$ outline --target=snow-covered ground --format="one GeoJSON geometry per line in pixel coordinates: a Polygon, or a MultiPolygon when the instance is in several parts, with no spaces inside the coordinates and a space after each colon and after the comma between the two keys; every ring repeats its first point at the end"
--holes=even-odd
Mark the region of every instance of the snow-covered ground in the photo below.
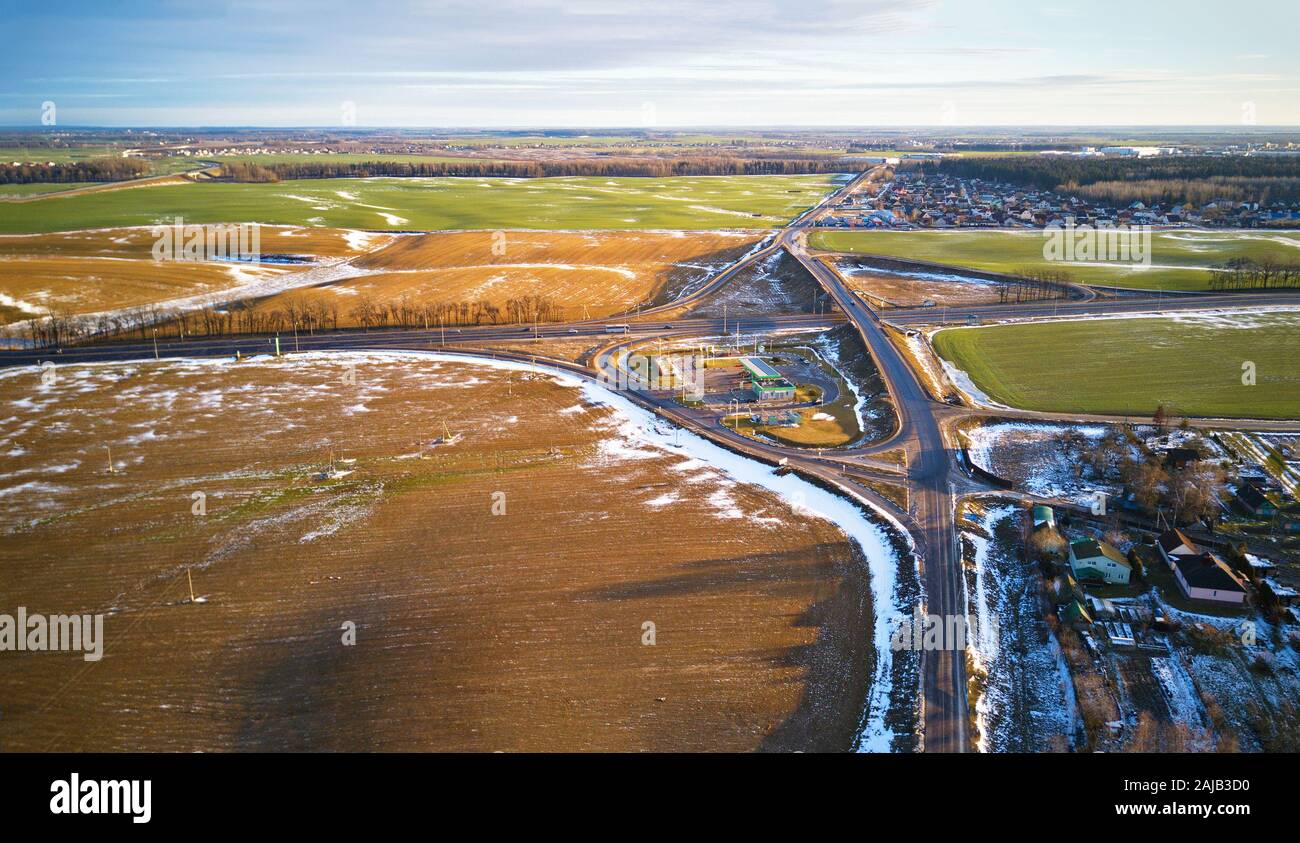
{"type": "Polygon", "coordinates": [[[866,406],[866,398],[852,378],[846,374],[840,357],[838,345],[823,334],[818,334],[813,344],[815,353],[836,371],[842,381],[848,385],[854,396],[855,400],[853,409],[859,430],[865,434],[868,429],[865,422],[864,410],[866,406]]]}
{"type": "Polygon", "coordinates": [[[1015,519],[1022,517],[1022,507],[999,503],[981,511],[973,521],[962,521],[962,537],[968,546],[970,566],[964,571],[968,613],[968,652],[975,669],[985,677],[975,710],[981,752],[1036,752],[1069,745],[1075,723],[1073,687],[1058,644],[1039,613],[1037,573],[1008,535],[1019,535],[1015,519]]]}
{"type": "Polygon", "coordinates": [[[965,433],[969,454],[973,463],[983,469],[1013,482],[1018,489],[1037,495],[1068,500],[1081,504],[1088,504],[1094,500],[1096,491],[1114,495],[1116,489],[1081,476],[1078,456],[1069,448],[1068,435],[1078,435],[1095,442],[1105,435],[1108,428],[1102,425],[1081,425],[1014,423],[1007,422],[980,426],[965,433]]]}
{"type": "MultiPolygon", "coordinates": [[[[282,264],[269,264],[233,263],[225,268],[235,282],[233,287],[160,301],[144,307],[136,306],[109,309],[80,315],[86,321],[93,321],[101,317],[120,318],[129,313],[156,312],[169,319],[176,311],[193,311],[242,299],[259,298],[295,289],[314,286],[355,277],[380,274],[386,271],[359,268],[351,264],[351,258],[328,258],[301,270],[282,264]]],[[[6,334],[19,336],[28,330],[29,322],[25,320],[4,326],[6,334]]]]}
{"type": "Polygon", "coordinates": [[[1003,283],[958,273],[948,273],[933,271],[907,271],[867,265],[851,265],[841,268],[841,273],[847,276],[866,275],[877,275],[967,285],[979,287],[995,288],[1003,283]]]}
{"type": "MultiPolygon", "coordinates": [[[[906,337],[906,342],[909,350],[921,368],[928,385],[939,395],[943,395],[948,392],[948,385],[950,381],[946,370],[951,366],[935,353],[930,343],[918,334],[909,333],[906,337]]],[[[973,384],[967,376],[965,380],[971,390],[975,388],[973,384]]]]}

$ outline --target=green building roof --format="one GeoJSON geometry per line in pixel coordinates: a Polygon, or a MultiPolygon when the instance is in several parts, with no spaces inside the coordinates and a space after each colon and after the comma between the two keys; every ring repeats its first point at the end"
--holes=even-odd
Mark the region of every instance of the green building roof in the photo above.
{"type": "Polygon", "coordinates": [[[783,375],[764,360],[756,357],[740,357],[740,363],[755,380],[776,380],[783,379],[783,375]]]}
{"type": "Polygon", "coordinates": [[[1081,622],[1089,624],[1093,622],[1092,616],[1077,598],[1065,606],[1062,610],[1062,614],[1065,620],[1069,622],[1081,622]]]}

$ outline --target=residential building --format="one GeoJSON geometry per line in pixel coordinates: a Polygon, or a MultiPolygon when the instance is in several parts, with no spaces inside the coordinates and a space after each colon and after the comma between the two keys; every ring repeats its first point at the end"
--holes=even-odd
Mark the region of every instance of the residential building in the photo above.
{"type": "Polygon", "coordinates": [[[1181,591],[1189,599],[1244,605],[1247,591],[1244,580],[1214,553],[1203,553],[1198,555],[1173,557],[1173,570],[1181,591]]]}
{"type": "Polygon", "coordinates": [[[1109,584],[1128,584],[1131,577],[1131,564],[1118,550],[1104,541],[1093,539],[1085,539],[1070,543],[1069,558],[1073,575],[1080,580],[1100,581],[1109,584]]]}
{"type": "Polygon", "coordinates": [[[1157,547],[1163,559],[1172,569],[1174,556],[1194,556],[1202,553],[1201,548],[1188,538],[1179,529],[1171,529],[1162,534],[1157,541],[1157,547]]]}
{"type": "Polygon", "coordinates": [[[1277,513],[1276,506],[1265,496],[1261,490],[1254,485],[1247,482],[1240,485],[1236,491],[1235,495],[1239,503],[1248,511],[1257,517],[1270,518],[1277,513]]]}

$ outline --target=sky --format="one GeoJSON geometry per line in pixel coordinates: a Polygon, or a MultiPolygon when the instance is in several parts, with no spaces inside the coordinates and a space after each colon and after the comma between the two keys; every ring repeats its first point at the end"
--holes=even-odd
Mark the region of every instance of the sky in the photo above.
{"type": "Polygon", "coordinates": [[[36,126],[44,119],[68,126],[614,127],[638,128],[778,126],[1300,125],[1300,64],[1293,52],[1300,16],[1298,0],[1026,2],[1022,0],[476,0],[272,0],[38,3],[0,0],[7,38],[0,60],[0,126],[36,126]]]}

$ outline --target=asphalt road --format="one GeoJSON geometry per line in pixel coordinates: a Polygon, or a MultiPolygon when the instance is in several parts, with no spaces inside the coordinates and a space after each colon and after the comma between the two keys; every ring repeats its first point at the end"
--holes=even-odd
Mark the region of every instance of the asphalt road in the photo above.
{"type": "Polygon", "coordinates": [[[1058,301],[953,307],[899,308],[882,311],[882,317],[891,324],[902,326],[937,325],[943,324],[958,325],[967,324],[970,316],[980,323],[1063,318],[1081,318],[1152,313],[1226,309],[1281,307],[1300,307],[1300,290],[1215,294],[1166,294],[1143,298],[1099,299],[1088,301],[1058,301]]]}
{"type": "MultiPolygon", "coordinates": [[[[717,335],[724,331],[723,319],[680,318],[679,313],[722,288],[741,271],[781,249],[789,251],[837,301],[843,314],[774,316],[727,321],[726,332],[761,333],[779,330],[826,327],[849,319],[858,330],[877,365],[896,408],[897,428],[890,437],[869,447],[821,452],[764,443],[719,426],[712,414],[682,406],[665,393],[625,392],[628,398],[721,445],[772,465],[784,459],[791,468],[857,495],[895,517],[912,533],[922,565],[925,611],[942,616],[966,615],[954,506],[959,495],[995,491],[965,473],[943,433],[946,423],[966,415],[1052,418],[1049,414],[976,410],[953,407],[931,399],[912,368],[884,334],[882,318],[849,289],[837,272],[808,254],[801,240],[808,227],[843,195],[862,186],[873,173],[863,173],[686,298],[630,316],[533,326],[484,326],[460,329],[349,331],[279,336],[281,351],[444,350],[503,359],[534,360],[527,352],[475,349],[481,343],[609,336],[589,366],[547,359],[537,361],[592,381],[618,350],[659,337],[717,335]],[[906,511],[859,481],[906,481],[909,493],[906,511]],[[878,455],[902,447],[908,456],[903,469],[878,455]],[[607,334],[606,324],[628,323],[628,334],[607,334]]],[[[965,324],[968,312],[981,322],[1068,316],[1083,317],[1155,311],[1300,305],[1300,293],[1250,293],[1088,301],[948,308],[948,321],[965,324]]],[[[0,351],[0,366],[141,360],[159,357],[261,355],[275,350],[273,337],[227,337],[116,343],[51,350],[0,351]]],[[[969,750],[967,688],[963,651],[923,652],[923,747],[928,752],[961,752],[969,750]]],[[[902,326],[938,323],[935,307],[885,310],[887,322],[902,326]]]]}
{"type": "MultiPolygon", "coordinates": [[[[824,263],[809,256],[800,241],[801,231],[786,229],[782,241],[836,301],[861,334],[887,386],[894,403],[898,424],[897,431],[882,447],[903,445],[908,453],[907,477],[917,550],[921,558],[926,613],[948,617],[967,615],[954,516],[956,478],[963,474],[945,439],[936,413],[943,406],[931,399],[906,361],[885,335],[878,318],[846,285],[843,278],[824,263]]],[[[946,649],[922,653],[923,743],[926,752],[964,752],[968,747],[965,652],[946,649]]]]}
{"type": "MultiPolygon", "coordinates": [[[[525,342],[548,339],[572,339],[597,336],[634,337],[643,340],[661,336],[722,334],[723,319],[689,319],[633,322],[616,319],[570,323],[549,323],[536,326],[482,326],[459,329],[383,329],[371,331],[353,330],[279,335],[281,352],[402,349],[425,350],[503,341],[525,342]],[[606,324],[626,324],[630,328],[626,334],[608,334],[606,324]]],[[[152,340],[66,347],[62,349],[0,350],[0,366],[33,365],[49,360],[57,364],[175,357],[252,355],[274,352],[276,338],[264,336],[232,336],[158,340],[156,345],[152,340]]],[[[726,321],[727,332],[757,333],[828,326],[844,321],[840,314],[801,314],[726,321]]]]}

